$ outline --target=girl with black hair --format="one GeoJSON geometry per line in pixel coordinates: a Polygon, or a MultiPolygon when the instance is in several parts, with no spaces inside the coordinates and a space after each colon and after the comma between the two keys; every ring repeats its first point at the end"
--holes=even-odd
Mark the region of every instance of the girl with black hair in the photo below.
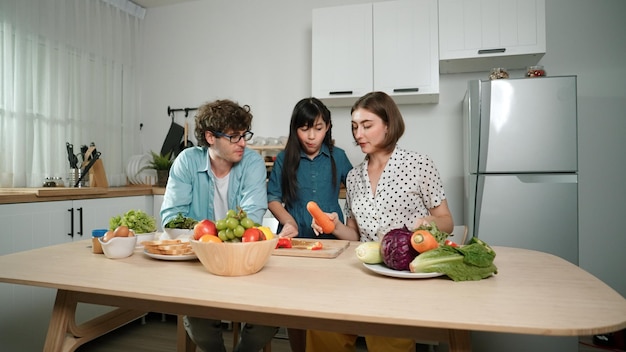
{"type": "Polygon", "coordinates": [[[316,235],[311,228],[312,218],[306,209],[306,204],[310,201],[315,201],[323,211],[330,213],[336,212],[343,222],[343,216],[338,200],[341,183],[345,183],[346,177],[352,166],[344,151],[334,145],[331,133],[332,126],[330,110],[319,100],[313,97],[300,100],[295,106],[292,114],[288,139],[285,149],[278,154],[271,172],[268,184],[268,208],[279,222],[278,235],[287,237],[335,239],[335,235],[327,234],[316,235]]]}

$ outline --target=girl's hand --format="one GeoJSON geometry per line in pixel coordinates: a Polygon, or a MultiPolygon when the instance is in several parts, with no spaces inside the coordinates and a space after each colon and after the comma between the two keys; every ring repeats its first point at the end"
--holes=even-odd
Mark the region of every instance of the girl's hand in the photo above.
{"type": "Polygon", "coordinates": [[[288,237],[292,238],[297,236],[298,234],[298,228],[296,224],[291,222],[288,222],[283,225],[283,227],[281,231],[278,235],[280,236],[278,237],[288,237]]]}
{"type": "MultiPolygon", "coordinates": [[[[315,219],[313,219],[311,227],[317,236],[324,233],[321,227],[315,221],[315,219]]],[[[339,222],[340,223],[338,215],[336,212],[332,212],[334,213],[325,213],[335,225],[336,228],[339,222]]]]}

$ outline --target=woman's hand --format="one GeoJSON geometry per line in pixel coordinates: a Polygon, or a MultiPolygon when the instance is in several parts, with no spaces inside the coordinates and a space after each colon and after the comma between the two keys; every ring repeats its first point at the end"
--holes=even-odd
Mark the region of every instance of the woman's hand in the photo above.
{"type": "Polygon", "coordinates": [[[280,236],[278,237],[288,237],[292,238],[297,236],[298,234],[298,228],[297,224],[294,223],[296,222],[288,222],[284,224],[283,223],[283,227],[281,231],[278,235],[280,236]]]}

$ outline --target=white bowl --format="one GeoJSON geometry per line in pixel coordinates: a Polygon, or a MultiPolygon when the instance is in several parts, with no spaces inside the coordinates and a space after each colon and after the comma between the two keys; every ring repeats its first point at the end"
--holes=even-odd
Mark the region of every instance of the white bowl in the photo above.
{"type": "Polygon", "coordinates": [[[102,237],[99,238],[103,251],[106,257],[112,259],[126,258],[132,255],[135,249],[135,246],[137,242],[137,236],[132,236],[130,237],[115,237],[105,242],[102,241],[102,237]]]}
{"type": "Polygon", "coordinates": [[[181,229],[167,228],[163,228],[164,232],[160,238],[158,239],[179,239],[186,242],[192,239],[193,239],[194,234],[194,230],[192,229],[181,229]]]}

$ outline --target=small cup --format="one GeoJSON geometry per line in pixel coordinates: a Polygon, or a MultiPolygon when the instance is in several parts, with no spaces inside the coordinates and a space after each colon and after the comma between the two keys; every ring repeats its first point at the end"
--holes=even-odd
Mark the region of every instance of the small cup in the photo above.
{"type": "Polygon", "coordinates": [[[94,229],[96,230],[92,230],[92,252],[95,254],[102,254],[104,253],[102,247],[102,246],[99,240],[101,238],[105,235],[108,230],[106,229],[94,229]]]}

